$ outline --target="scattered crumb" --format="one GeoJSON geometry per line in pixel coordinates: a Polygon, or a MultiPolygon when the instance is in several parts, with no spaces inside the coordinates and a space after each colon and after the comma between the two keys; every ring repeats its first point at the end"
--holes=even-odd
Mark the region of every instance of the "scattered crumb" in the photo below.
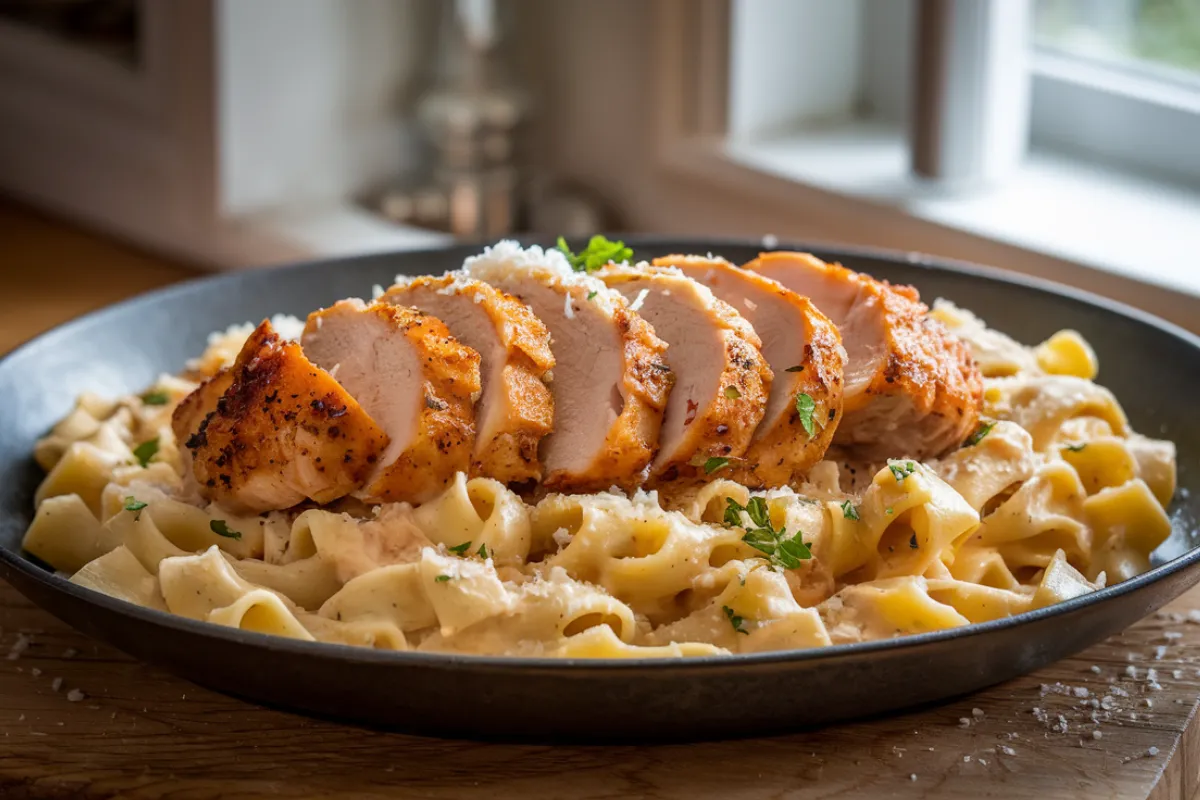
{"type": "Polygon", "coordinates": [[[1146,750],[1147,755],[1152,757],[1159,755],[1159,749],[1155,746],[1151,746],[1146,750]]]}
{"type": "Polygon", "coordinates": [[[1078,698],[1085,698],[1089,696],[1090,692],[1086,687],[1074,687],[1073,692],[1074,696],[1078,698]]]}
{"type": "Polygon", "coordinates": [[[1003,754],[1009,756],[1015,756],[1017,752],[1013,748],[1005,745],[1001,745],[998,749],[1003,754]]]}
{"type": "Polygon", "coordinates": [[[21,713],[18,719],[18,721],[24,721],[25,719],[25,714],[21,713]]]}
{"type": "Polygon", "coordinates": [[[1164,640],[1170,641],[1174,641],[1178,640],[1182,638],[1182,633],[1177,631],[1165,631],[1162,635],[1164,640]]]}
{"type": "Polygon", "coordinates": [[[1138,672],[1136,668],[1132,665],[1128,665],[1125,669],[1125,675],[1130,678],[1136,680],[1138,677],[1138,672]]]}
{"type": "Polygon", "coordinates": [[[980,719],[985,716],[984,712],[979,708],[976,707],[971,709],[972,716],[976,719],[980,719]]]}
{"type": "Polygon", "coordinates": [[[966,728],[970,727],[971,723],[970,719],[966,717],[961,717],[958,722],[959,728],[966,728]]]}
{"type": "Polygon", "coordinates": [[[966,755],[964,756],[963,757],[963,763],[967,763],[971,761],[971,757],[970,755],[966,755]]]}
{"type": "Polygon", "coordinates": [[[72,647],[68,647],[63,653],[63,658],[68,659],[74,658],[78,653],[77,649],[72,647]]]}
{"type": "Polygon", "coordinates": [[[73,688],[66,695],[67,700],[71,702],[78,702],[83,700],[86,696],[84,692],[77,688],[73,688]]]}
{"type": "Polygon", "coordinates": [[[1154,654],[1154,660],[1162,660],[1166,653],[1167,649],[1165,645],[1159,645],[1155,647],[1154,654]]]}
{"type": "Polygon", "coordinates": [[[913,773],[909,775],[910,781],[916,782],[918,776],[914,773],[913,773]]]}
{"type": "Polygon", "coordinates": [[[1091,735],[1093,740],[1100,740],[1102,737],[1102,732],[1099,730],[1093,730],[1091,735]]]}
{"type": "Polygon", "coordinates": [[[23,633],[19,633],[16,639],[10,649],[7,655],[7,659],[13,661],[18,660],[22,654],[29,648],[32,640],[28,636],[23,633]]]}
{"type": "Polygon", "coordinates": [[[42,670],[36,667],[32,667],[30,672],[33,677],[38,677],[42,674],[42,670]]]}
{"type": "Polygon", "coordinates": [[[57,692],[61,690],[63,683],[63,677],[55,677],[52,682],[51,687],[53,691],[57,692]]]}
{"type": "Polygon", "coordinates": [[[980,758],[979,760],[978,758],[978,763],[983,766],[987,766],[988,762],[984,759],[980,758]]]}
{"type": "Polygon", "coordinates": [[[1090,665],[1090,671],[1095,674],[1101,674],[1101,668],[1096,665],[1090,665]]]}
{"type": "Polygon", "coordinates": [[[1153,707],[1154,704],[1152,699],[1148,698],[1144,698],[1143,702],[1146,707],[1153,707]]]}
{"type": "Polygon", "coordinates": [[[1180,669],[1176,669],[1171,672],[1173,678],[1177,680],[1181,679],[1183,676],[1183,671],[1180,669]]]}

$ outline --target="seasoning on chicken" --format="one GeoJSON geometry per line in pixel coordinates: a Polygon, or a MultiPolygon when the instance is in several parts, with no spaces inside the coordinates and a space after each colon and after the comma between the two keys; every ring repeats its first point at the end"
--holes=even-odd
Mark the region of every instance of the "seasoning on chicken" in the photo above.
{"type": "Polygon", "coordinates": [[[811,467],[821,460],[841,422],[845,354],[836,328],[809,300],[760,275],[739,268],[722,259],[687,256],[670,256],[653,261],[655,266],[676,266],[687,276],[709,287],[717,297],[734,307],[752,325],[762,342],[761,350],[774,374],[765,414],[740,465],[731,477],[752,487],[789,485],[801,481],[811,467]]]}
{"type": "Polygon", "coordinates": [[[221,369],[209,378],[203,380],[198,387],[180,401],[172,413],[171,425],[177,442],[183,444],[198,430],[205,419],[215,410],[220,399],[233,383],[235,373],[232,368],[227,367],[221,369]]]}
{"type": "MultiPolygon", "coordinates": [[[[266,320],[250,336],[229,372],[229,385],[194,431],[176,427],[188,436],[182,440],[192,456],[192,470],[202,495],[235,511],[251,513],[287,508],[308,499],[325,504],[351,493],[367,478],[387,443],[387,435],[331,375],[308,361],[297,342],[281,339],[266,320]]],[[[207,402],[214,383],[196,389],[198,405],[207,402]]]]}
{"type": "Polygon", "coordinates": [[[848,355],[845,391],[845,416],[834,440],[834,448],[842,457],[872,461],[903,457],[918,459],[935,457],[957,447],[975,429],[982,400],[982,379],[966,345],[930,316],[914,287],[895,286],[803,253],[777,252],[763,255],[746,266],[810,298],[838,326],[848,355]]]}
{"type": "Polygon", "coordinates": [[[460,471],[468,471],[475,440],[474,405],[480,391],[479,354],[456,340],[440,320],[414,309],[377,302],[370,304],[351,298],[310,314],[301,341],[312,360],[330,371],[386,431],[391,441],[363,487],[354,495],[368,502],[423,502],[432,498],[460,471]]]}
{"type": "Polygon", "coordinates": [[[543,471],[538,453],[539,441],[553,429],[554,410],[552,395],[544,380],[554,365],[548,329],[532,312],[515,298],[483,282],[452,274],[438,278],[397,276],[398,283],[380,298],[381,302],[416,308],[443,321],[457,340],[480,353],[481,396],[475,408],[476,436],[470,474],[487,476],[506,484],[540,480],[543,471]]]}
{"type": "Polygon", "coordinates": [[[560,252],[533,247],[523,251],[515,242],[506,241],[486,249],[483,255],[467,259],[463,273],[514,295],[529,306],[550,330],[555,366],[550,384],[555,406],[554,431],[542,441],[541,456],[545,473],[544,486],[551,491],[595,491],[615,486],[632,487],[642,483],[657,447],[660,427],[673,376],[663,357],[667,346],[618,293],[587,274],[575,272],[560,252]]]}
{"type": "Polygon", "coordinates": [[[723,477],[738,466],[766,410],[773,375],[760,349],[761,340],[747,321],[733,308],[713,295],[709,289],[673,268],[611,265],[594,274],[638,307],[637,313],[653,325],[657,335],[668,343],[666,359],[676,379],[667,404],[657,455],[651,467],[651,482],[663,482],[707,476],[723,477]]]}

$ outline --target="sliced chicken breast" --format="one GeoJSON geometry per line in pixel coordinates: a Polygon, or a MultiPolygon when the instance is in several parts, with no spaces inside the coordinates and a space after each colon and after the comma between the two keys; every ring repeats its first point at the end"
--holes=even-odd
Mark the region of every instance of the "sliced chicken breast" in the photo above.
{"type": "Polygon", "coordinates": [[[935,457],[955,448],[975,429],[982,400],[982,379],[967,346],[930,315],[913,287],[895,286],[803,253],[777,252],[762,255],[746,267],[809,297],[839,327],[848,357],[845,388],[845,416],[834,440],[834,449],[840,457],[871,461],[903,457],[918,459],[935,457]]]}
{"type": "Polygon", "coordinates": [[[742,460],[732,477],[752,487],[789,485],[801,481],[811,467],[821,460],[841,420],[845,355],[836,327],[805,298],[760,275],[742,269],[722,259],[687,256],[670,256],[653,261],[655,266],[676,266],[686,275],[709,287],[716,296],[732,306],[749,321],[762,341],[762,352],[774,374],[765,414],[742,460]]]}
{"type": "MultiPolygon", "coordinates": [[[[229,372],[229,385],[194,431],[176,428],[192,457],[192,471],[203,496],[235,511],[251,513],[287,508],[306,500],[327,503],[349,494],[367,479],[388,442],[386,434],[331,375],[308,361],[297,342],[281,339],[266,320],[250,336],[229,372]]],[[[197,405],[207,403],[216,384],[208,383],[198,389],[197,405]]]]}
{"type": "Polygon", "coordinates": [[[171,424],[176,441],[181,444],[186,443],[191,436],[198,431],[204,420],[215,410],[220,399],[233,383],[235,374],[232,368],[222,368],[212,376],[203,380],[197,388],[179,402],[172,414],[171,424]]]}
{"type": "Polygon", "coordinates": [[[760,350],[761,340],[746,320],[704,286],[675,269],[663,267],[610,265],[595,273],[607,286],[620,292],[654,328],[656,334],[667,342],[666,360],[675,377],[659,438],[659,451],[651,465],[650,481],[663,482],[714,475],[722,478],[742,458],[765,412],[773,374],[760,350]]]}
{"type": "Polygon", "coordinates": [[[659,431],[673,376],[664,359],[666,344],[655,335],[652,327],[634,311],[620,294],[592,276],[573,271],[561,252],[534,247],[524,250],[508,240],[486,249],[481,256],[466,259],[464,275],[483,281],[519,298],[543,321],[550,332],[555,366],[550,384],[555,406],[554,432],[543,439],[540,452],[545,472],[544,487],[553,491],[594,491],[616,486],[631,487],[642,483],[658,443],[659,431]]]}
{"type": "Polygon", "coordinates": [[[432,498],[460,471],[468,471],[475,440],[474,405],[480,391],[479,354],[456,340],[441,321],[416,309],[376,302],[369,305],[358,299],[344,300],[310,315],[300,342],[315,363],[329,370],[385,430],[391,440],[362,488],[354,494],[367,502],[423,502],[432,498]]]}
{"type": "Polygon", "coordinates": [[[554,365],[548,328],[521,301],[485,283],[456,274],[438,278],[397,276],[397,284],[380,298],[381,302],[416,308],[443,321],[457,340],[480,353],[481,396],[475,408],[476,436],[470,471],[472,475],[483,475],[507,484],[541,480],[542,469],[538,454],[539,441],[553,429],[553,398],[544,380],[554,365]]]}

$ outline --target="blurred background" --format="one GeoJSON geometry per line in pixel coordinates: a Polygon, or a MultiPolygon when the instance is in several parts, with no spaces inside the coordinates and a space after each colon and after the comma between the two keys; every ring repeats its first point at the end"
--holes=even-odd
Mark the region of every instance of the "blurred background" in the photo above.
{"type": "Polygon", "coordinates": [[[493,240],[511,233],[583,235],[600,230],[736,236],[887,247],[970,260],[1089,288],[1200,330],[1200,0],[0,0],[0,350],[77,313],[141,290],[199,274],[323,256],[422,247],[456,238],[493,240]]]}

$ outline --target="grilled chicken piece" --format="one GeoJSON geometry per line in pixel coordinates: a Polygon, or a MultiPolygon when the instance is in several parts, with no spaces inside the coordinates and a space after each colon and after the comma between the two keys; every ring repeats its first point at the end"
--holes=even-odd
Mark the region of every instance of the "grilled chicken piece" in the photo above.
{"type": "Polygon", "coordinates": [[[821,460],[841,420],[845,354],[836,328],[809,300],[760,275],[739,268],[724,260],[689,256],[670,256],[653,261],[655,266],[676,266],[687,276],[709,287],[717,297],[734,307],[752,325],[762,342],[761,350],[774,374],[764,417],[733,477],[751,487],[788,485],[802,480],[810,468],[821,460]]]}
{"type": "MultiPolygon", "coordinates": [[[[348,494],[365,481],[387,443],[387,435],[331,375],[308,361],[296,342],[281,339],[266,320],[250,336],[229,372],[229,385],[194,431],[184,441],[192,456],[192,469],[202,495],[235,511],[249,513],[288,508],[306,499],[325,504],[348,494]]],[[[205,406],[217,384],[207,383],[197,390],[196,406],[205,406]]],[[[187,414],[175,419],[182,427],[187,414]]]]}
{"type": "Polygon", "coordinates": [[[899,457],[920,459],[938,456],[960,445],[976,426],[982,399],[982,379],[966,345],[930,315],[913,287],[891,285],[802,253],[776,252],[763,255],[746,266],[808,297],[837,324],[847,351],[845,415],[834,440],[834,449],[842,457],[873,461],[899,457]]]}
{"type": "Polygon", "coordinates": [[[668,343],[666,359],[675,377],[659,438],[659,451],[650,468],[652,482],[696,478],[726,467],[723,462],[708,459],[730,458],[732,463],[743,456],[765,412],[773,374],[760,350],[761,340],[747,321],[706,287],[672,268],[610,265],[594,274],[637,306],[637,313],[653,325],[656,334],[668,343]]]}
{"type": "Polygon", "coordinates": [[[550,384],[555,406],[554,432],[543,439],[540,452],[546,475],[543,486],[551,491],[587,491],[607,489],[612,486],[631,487],[642,483],[654,453],[673,375],[664,360],[665,344],[620,295],[593,277],[573,271],[561,252],[533,247],[523,251],[515,242],[502,242],[465,262],[463,273],[519,297],[544,322],[550,332],[555,366],[550,384]]]}
{"type": "Polygon", "coordinates": [[[507,484],[540,480],[543,474],[538,454],[539,442],[553,430],[553,396],[543,380],[555,363],[550,347],[550,335],[544,324],[523,303],[485,283],[460,276],[450,275],[440,277],[396,278],[400,282],[379,299],[383,302],[416,308],[443,321],[458,340],[480,354],[481,397],[475,409],[476,436],[470,471],[474,475],[483,475],[507,484]]]}
{"type": "Polygon", "coordinates": [[[171,426],[177,443],[185,443],[198,430],[205,419],[215,410],[220,399],[233,383],[234,373],[231,368],[222,368],[212,376],[203,380],[197,388],[179,402],[172,414],[171,426]]]}
{"type": "Polygon", "coordinates": [[[479,354],[456,340],[440,320],[414,309],[377,302],[369,305],[351,298],[310,314],[301,341],[308,356],[330,371],[386,431],[391,440],[373,473],[355,496],[368,502],[423,502],[432,498],[460,471],[468,471],[475,439],[474,404],[480,391],[479,354]]]}

